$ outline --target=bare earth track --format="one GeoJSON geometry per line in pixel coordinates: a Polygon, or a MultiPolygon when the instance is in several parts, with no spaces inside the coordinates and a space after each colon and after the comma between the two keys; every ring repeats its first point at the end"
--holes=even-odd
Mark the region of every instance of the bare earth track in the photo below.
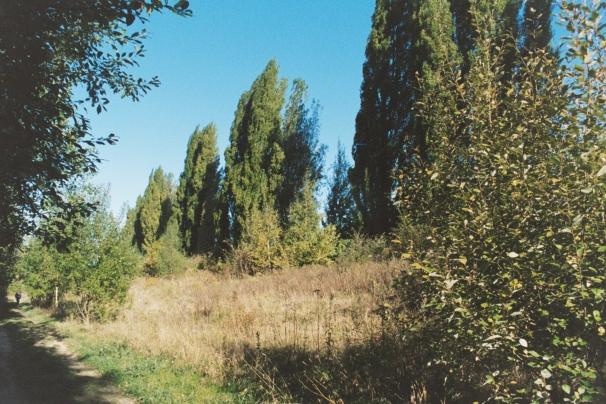
{"type": "Polygon", "coordinates": [[[86,366],[72,353],[59,335],[43,323],[35,323],[26,319],[14,305],[10,307],[4,307],[0,313],[0,404],[75,403],[108,403],[129,404],[134,402],[122,396],[110,382],[102,377],[97,371],[86,366]]]}

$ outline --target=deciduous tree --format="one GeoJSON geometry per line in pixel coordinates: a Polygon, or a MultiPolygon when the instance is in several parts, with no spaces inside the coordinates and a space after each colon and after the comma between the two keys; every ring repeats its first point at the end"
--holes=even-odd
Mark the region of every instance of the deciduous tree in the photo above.
{"type": "Polygon", "coordinates": [[[239,242],[248,215],[254,210],[262,211],[276,208],[277,193],[283,182],[283,174],[284,152],[281,145],[281,111],[284,104],[284,95],[287,83],[278,77],[278,65],[272,59],[261,74],[254,82],[249,90],[244,93],[240,99],[236,112],[230,135],[230,145],[225,153],[226,166],[225,191],[234,242],[239,242]]]}
{"type": "Polygon", "coordinates": [[[334,226],[337,232],[340,237],[351,237],[359,224],[359,218],[355,203],[352,196],[351,185],[348,175],[350,167],[345,151],[340,142],[338,146],[337,156],[332,168],[333,170],[329,185],[330,188],[326,208],[326,223],[334,226]]]}
{"type": "Polygon", "coordinates": [[[151,172],[148,185],[141,199],[140,205],[138,209],[135,224],[135,240],[138,247],[142,252],[146,252],[153,242],[161,237],[164,233],[169,220],[173,212],[174,187],[171,175],[165,174],[161,167],[159,167],[151,172]]]}
{"type": "Polygon", "coordinates": [[[216,143],[216,128],[213,123],[200,130],[196,128],[189,140],[184,170],[181,176],[177,194],[178,215],[180,223],[180,229],[185,250],[190,254],[214,253],[217,246],[219,234],[217,213],[219,206],[219,188],[220,184],[219,169],[219,158],[216,143]]]}
{"type": "MultiPolygon", "coordinates": [[[[113,144],[117,138],[113,135],[97,137],[92,134],[85,106],[99,113],[106,109],[110,92],[136,100],[159,83],[158,79],[143,80],[132,76],[128,71],[144,54],[143,43],[144,31],[132,30],[128,27],[136,21],[145,22],[147,14],[167,9],[180,15],[189,15],[188,1],[100,0],[41,0],[37,1],[4,1],[0,3],[0,117],[2,124],[0,139],[0,255],[10,255],[7,249],[18,244],[23,234],[33,231],[50,204],[69,213],[73,209],[62,194],[66,186],[75,176],[96,171],[99,160],[96,149],[99,144],[113,144]],[[73,89],[79,86],[84,87],[86,95],[80,100],[74,97],[73,89]]],[[[92,206],[79,206],[74,215],[91,210],[92,206]]]]}
{"type": "Polygon", "coordinates": [[[311,107],[306,106],[307,86],[303,80],[294,80],[290,97],[283,119],[282,138],[282,148],[284,152],[283,180],[278,193],[277,206],[283,223],[287,222],[288,212],[291,205],[304,191],[306,184],[311,186],[315,190],[322,177],[325,150],[325,146],[318,143],[319,131],[318,104],[312,103],[311,107]]]}

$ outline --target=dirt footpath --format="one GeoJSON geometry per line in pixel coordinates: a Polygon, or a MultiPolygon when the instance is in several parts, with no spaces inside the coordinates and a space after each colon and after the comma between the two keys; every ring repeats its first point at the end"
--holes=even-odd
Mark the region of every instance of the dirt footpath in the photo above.
{"type": "Polygon", "coordinates": [[[17,404],[28,403],[28,400],[26,396],[22,394],[21,389],[15,381],[10,368],[11,357],[13,352],[12,345],[6,333],[1,327],[0,330],[0,403],[12,403],[17,404]]]}
{"type": "Polygon", "coordinates": [[[85,365],[69,349],[60,335],[44,324],[37,324],[25,318],[20,310],[14,306],[5,307],[0,314],[0,404],[79,403],[107,403],[130,404],[135,401],[123,397],[112,384],[95,370],[85,365]]]}

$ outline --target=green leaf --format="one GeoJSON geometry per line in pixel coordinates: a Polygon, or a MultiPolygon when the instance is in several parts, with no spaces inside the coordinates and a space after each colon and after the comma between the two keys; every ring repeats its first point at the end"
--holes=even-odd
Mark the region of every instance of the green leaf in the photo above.
{"type": "Polygon", "coordinates": [[[541,375],[544,379],[548,379],[552,376],[551,372],[547,369],[543,369],[542,371],[541,369],[541,375]]]}
{"type": "Polygon", "coordinates": [[[566,394],[570,394],[571,390],[571,387],[569,385],[565,384],[561,386],[562,389],[566,394]]]}

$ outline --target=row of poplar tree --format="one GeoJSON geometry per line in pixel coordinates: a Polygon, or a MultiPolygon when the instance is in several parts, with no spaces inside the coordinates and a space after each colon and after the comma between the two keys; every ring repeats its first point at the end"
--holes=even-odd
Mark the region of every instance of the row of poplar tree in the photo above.
{"type": "MultiPolygon", "coordinates": [[[[394,203],[398,186],[397,173],[428,157],[427,138],[430,129],[420,117],[417,103],[424,98],[427,86],[421,87],[418,79],[431,80],[439,61],[445,57],[450,58],[455,69],[465,76],[475,55],[479,29],[474,24],[473,13],[498,10],[499,17],[495,27],[480,27],[489,30],[499,30],[502,37],[508,36],[524,52],[546,48],[552,39],[550,23],[554,0],[492,0],[488,1],[458,0],[429,0],[423,1],[377,0],[373,20],[373,24],[366,51],[366,62],[363,69],[364,81],[361,88],[361,107],[356,119],[356,130],[352,152],[355,164],[350,176],[356,205],[362,217],[364,231],[370,235],[384,234],[397,225],[398,217],[394,203]]],[[[509,46],[505,79],[514,73],[517,49],[509,46]]]]}
{"type": "Polygon", "coordinates": [[[133,242],[142,252],[147,253],[166,233],[173,238],[178,234],[182,249],[188,254],[204,254],[223,255],[228,248],[251,244],[272,244],[274,252],[258,260],[270,260],[269,266],[280,266],[283,244],[293,247],[288,256],[298,264],[320,262],[332,253],[323,250],[334,249],[337,231],[344,235],[351,231],[350,223],[354,210],[347,179],[348,163],[343,150],[339,152],[337,162],[337,176],[333,181],[339,194],[331,198],[337,200],[338,209],[332,209],[328,220],[333,226],[322,227],[316,196],[323,176],[325,146],[319,143],[318,104],[308,102],[307,85],[303,80],[293,80],[287,100],[288,81],[280,78],[277,62],[271,60],[264,70],[239,100],[230,136],[230,145],[225,152],[225,168],[220,167],[216,127],[212,124],[195,130],[189,139],[183,172],[175,185],[172,177],[159,168],[152,172],[147,188],[128,214],[126,228],[133,242]],[[340,214],[343,202],[352,206],[344,206],[346,215],[340,214]]]}
{"type": "MultiPolygon", "coordinates": [[[[216,129],[213,124],[194,131],[188,144],[185,166],[175,190],[170,177],[159,168],[151,173],[148,187],[128,216],[127,227],[132,233],[133,241],[143,253],[172,226],[172,234],[179,233],[182,246],[188,254],[222,254],[230,246],[237,246],[257,229],[259,222],[275,222],[284,229],[297,225],[295,217],[309,221],[307,231],[321,232],[315,196],[322,178],[325,148],[318,140],[318,109],[315,103],[307,104],[307,87],[304,81],[296,80],[292,83],[289,100],[285,100],[288,83],[280,78],[277,63],[272,60],[239,101],[230,133],[230,145],[225,152],[225,168],[220,167],[216,129]],[[306,213],[294,212],[292,208],[303,209],[306,213]]],[[[356,129],[352,151],[354,165],[351,169],[345,151],[339,146],[327,202],[325,223],[333,226],[338,236],[347,237],[357,231],[373,236],[389,233],[399,222],[396,191],[402,187],[396,174],[429,157],[427,135],[430,129],[419,116],[417,104],[425,95],[419,79],[430,80],[437,61],[447,55],[463,76],[469,71],[477,35],[472,16],[472,1],[431,0],[427,1],[377,0],[366,51],[361,92],[361,107],[356,119],[356,129]]],[[[552,0],[497,0],[487,9],[499,9],[499,29],[526,52],[547,47],[551,40],[552,0]]],[[[504,81],[515,73],[516,50],[510,48],[504,81]]]]}

